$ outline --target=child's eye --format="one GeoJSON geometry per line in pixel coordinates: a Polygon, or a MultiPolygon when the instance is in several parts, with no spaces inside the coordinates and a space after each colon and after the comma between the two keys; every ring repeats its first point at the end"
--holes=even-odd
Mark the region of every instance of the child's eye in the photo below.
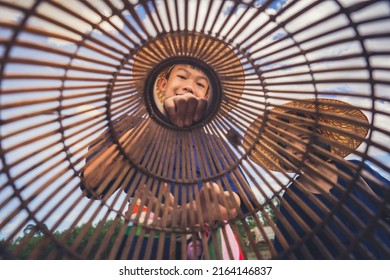
{"type": "Polygon", "coordinates": [[[186,80],[186,77],[182,75],[179,74],[176,76],[183,80],[186,80]]]}
{"type": "Polygon", "coordinates": [[[203,88],[207,88],[206,87],[203,83],[197,83],[198,86],[203,88]]]}

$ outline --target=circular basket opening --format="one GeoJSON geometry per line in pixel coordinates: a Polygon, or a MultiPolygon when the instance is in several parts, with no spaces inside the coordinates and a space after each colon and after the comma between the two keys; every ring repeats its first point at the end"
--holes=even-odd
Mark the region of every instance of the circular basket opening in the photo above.
{"type": "MultiPolygon", "coordinates": [[[[199,96],[207,100],[207,106],[201,118],[190,126],[189,129],[196,127],[203,125],[212,119],[218,110],[222,99],[221,86],[218,78],[213,69],[203,62],[197,59],[185,57],[185,58],[176,57],[162,62],[153,69],[148,76],[145,82],[145,101],[148,111],[152,118],[165,126],[178,129],[169,118],[164,103],[167,98],[186,93],[185,84],[194,84],[191,88],[200,86],[204,88],[205,96],[199,96]],[[174,71],[179,84],[176,88],[165,91],[161,84],[166,83],[175,78],[170,74],[174,71]]],[[[192,90],[186,91],[197,96],[192,90]]],[[[187,127],[182,129],[188,129],[187,127]]]]}

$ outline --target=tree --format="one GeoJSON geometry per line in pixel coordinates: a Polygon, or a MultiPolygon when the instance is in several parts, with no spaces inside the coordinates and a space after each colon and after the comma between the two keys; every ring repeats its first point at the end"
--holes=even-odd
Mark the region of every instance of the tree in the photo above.
{"type": "MultiPolygon", "coordinates": [[[[264,206],[264,210],[269,217],[270,217],[273,222],[276,222],[276,215],[273,209],[270,204],[268,204],[264,206]]],[[[279,208],[280,204],[280,202],[278,198],[274,197],[271,200],[272,204],[276,207],[273,208],[279,208]]],[[[261,215],[260,213],[262,223],[264,226],[268,226],[269,224],[267,220],[262,213],[261,215]]]]}
{"type": "MultiPolygon", "coordinates": [[[[51,259],[58,259],[69,258],[62,246],[58,246],[58,244],[50,238],[47,238],[41,230],[37,230],[37,226],[33,224],[28,224],[23,231],[24,236],[17,238],[5,248],[10,254],[17,250],[17,259],[29,259],[32,252],[37,248],[40,250],[37,259],[46,259],[50,256],[51,259]]],[[[82,253],[90,241],[93,234],[102,223],[104,224],[99,233],[97,238],[93,242],[87,256],[88,259],[93,259],[98,251],[100,247],[102,240],[106,236],[114,221],[115,220],[110,220],[106,221],[101,221],[94,225],[90,226],[79,243],[76,250],[78,253],[82,253]]],[[[116,240],[120,229],[123,225],[123,220],[120,220],[115,227],[115,229],[100,259],[107,259],[111,248],[116,240]]],[[[79,234],[88,225],[84,224],[73,228],[64,242],[63,246],[71,246],[74,242],[79,234]]],[[[54,236],[61,240],[69,230],[65,230],[61,232],[55,232],[54,236]]]]}
{"type": "MultiPolygon", "coordinates": [[[[263,209],[271,220],[276,223],[276,215],[273,209],[270,204],[266,204],[263,209]]],[[[258,227],[258,226],[253,216],[247,216],[245,220],[251,230],[258,227]]],[[[238,223],[238,229],[243,240],[246,244],[248,241],[248,237],[244,226],[240,223],[239,225],[238,223]]],[[[268,220],[267,220],[263,214],[259,210],[256,214],[261,223],[262,226],[268,226],[269,224],[268,220]]],[[[271,198],[271,202],[275,207],[273,208],[279,208],[280,204],[280,201],[275,197],[271,198]]]]}

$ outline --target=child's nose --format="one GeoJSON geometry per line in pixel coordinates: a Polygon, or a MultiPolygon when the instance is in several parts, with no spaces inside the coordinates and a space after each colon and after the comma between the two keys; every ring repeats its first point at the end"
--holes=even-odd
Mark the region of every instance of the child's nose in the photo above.
{"type": "Polygon", "coordinates": [[[190,87],[184,87],[184,91],[189,92],[193,94],[194,92],[192,88],[190,87]]]}
{"type": "Polygon", "coordinates": [[[192,83],[187,82],[183,87],[183,89],[184,91],[189,92],[193,94],[194,92],[194,87],[190,84],[192,83]]]}

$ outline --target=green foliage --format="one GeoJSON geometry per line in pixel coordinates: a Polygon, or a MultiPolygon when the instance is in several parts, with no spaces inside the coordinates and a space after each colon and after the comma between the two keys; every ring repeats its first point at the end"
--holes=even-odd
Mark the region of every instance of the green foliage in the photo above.
{"type": "MultiPolygon", "coordinates": [[[[91,226],[86,230],[87,223],[76,227],[71,231],[67,230],[60,232],[55,232],[54,235],[61,243],[61,245],[57,244],[52,238],[47,238],[41,230],[34,225],[30,224],[23,230],[24,236],[16,238],[11,244],[6,244],[0,240],[0,251],[4,258],[11,258],[13,253],[19,259],[29,259],[33,256],[34,259],[56,259],[71,258],[63,248],[64,244],[69,247],[77,240],[82,231],[83,235],[77,246],[76,253],[83,254],[87,246],[89,246],[87,257],[89,259],[94,259],[101,246],[103,240],[114,222],[114,220],[108,220],[102,226],[101,224],[103,221],[91,226]],[[101,227],[97,237],[94,237],[95,232],[101,227]],[[93,244],[87,244],[94,239],[93,244]]],[[[123,225],[123,220],[120,220],[117,224],[113,233],[99,258],[103,259],[107,259],[113,245],[117,238],[120,229],[123,225]]],[[[276,221],[276,216],[270,205],[265,205],[264,210],[273,221],[276,221]]],[[[248,241],[246,230],[242,224],[238,222],[238,229],[242,237],[244,242],[248,241]]],[[[257,227],[255,220],[251,215],[245,219],[250,230],[257,227]]],[[[259,212],[258,217],[263,226],[267,226],[269,221],[259,212]]],[[[279,201],[274,197],[271,202],[277,207],[279,207],[279,201]]]]}
{"type": "MultiPolygon", "coordinates": [[[[272,208],[270,204],[266,204],[268,205],[265,205],[264,210],[272,221],[275,222],[276,222],[276,215],[272,208]]],[[[275,197],[271,200],[275,208],[279,208],[280,204],[280,201],[275,197]]],[[[267,220],[264,216],[265,215],[260,214],[260,218],[264,226],[268,226],[269,224],[267,220]]]]}
{"type": "MultiPolygon", "coordinates": [[[[270,204],[266,204],[263,209],[272,221],[276,222],[276,217],[275,213],[270,204]]],[[[255,220],[253,216],[249,216],[246,218],[246,222],[251,230],[257,227],[256,221],[255,220]]],[[[246,231],[244,227],[240,222],[238,225],[238,229],[245,243],[249,240],[248,239],[246,231]]],[[[269,226],[269,224],[267,220],[261,212],[257,213],[258,218],[263,226],[269,226]]],[[[275,197],[271,199],[271,200],[275,208],[279,208],[280,203],[278,199],[275,197]]]]}
{"type": "MultiPolygon", "coordinates": [[[[17,253],[17,259],[30,259],[32,253],[36,255],[35,259],[56,259],[71,258],[66,253],[62,247],[63,245],[59,245],[51,238],[45,238],[44,234],[34,229],[31,225],[27,225],[24,231],[24,236],[16,238],[12,243],[7,246],[6,250],[12,254],[17,253]]],[[[98,251],[104,238],[114,222],[114,220],[108,220],[103,225],[88,252],[87,259],[93,259],[98,251]]],[[[68,246],[72,245],[78,237],[81,232],[85,230],[86,224],[84,224],[74,228],[71,232],[67,230],[60,232],[55,232],[54,236],[60,240],[68,246]]],[[[92,240],[94,234],[101,225],[102,221],[97,224],[89,227],[84,234],[76,249],[77,253],[83,253],[90,240],[92,240]]],[[[109,241],[100,258],[103,259],[107,258],[111,248],[113,245],[123,224],[123,220],[120,220],[115,227],[115,229],[109,241]]]]}

